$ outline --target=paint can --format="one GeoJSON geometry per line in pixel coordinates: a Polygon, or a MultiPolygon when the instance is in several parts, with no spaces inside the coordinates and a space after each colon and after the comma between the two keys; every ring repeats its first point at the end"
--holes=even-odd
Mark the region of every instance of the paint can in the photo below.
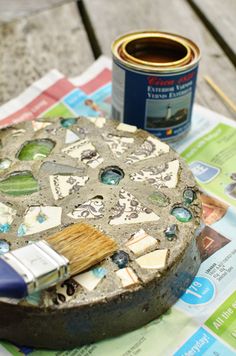
{"type": "Polygon", "coordinates": [[[198,65],[200,57],[200,51],[196,44],[190,40],[181,36],[168,33],[153,31],[144,31],[126,34],[116,39],[112,45],[113,64],[112,75],[112,118],[117,119],[124,123],[137,126],[150,132],[165,141],[174,141],[179,139],[185,135],[189,130],[191,126],[191,116],[196,84],[198,65]]]}

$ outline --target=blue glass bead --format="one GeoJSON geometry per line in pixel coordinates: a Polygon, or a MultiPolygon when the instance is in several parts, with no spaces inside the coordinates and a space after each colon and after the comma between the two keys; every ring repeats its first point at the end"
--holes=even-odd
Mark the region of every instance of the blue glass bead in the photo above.
{"type": "Polygon", "coordinates": [[[175,224],[171,224],[173,225],[168,226],[164,232],[166,237],[167,237],[167,240],[171,241],[176,237],[177,233],[177,225],[175,224]]]}
{"type": "Polygon", "coordinates": [[[37,221],[41,224],[45,222],[46,220],[46,216],[43,214],[38,214],[37,219],[37,221]]]}
{"type": "Polygon", "coordinates": [[[112,257],[112,261],[120,268],[123,268],[127,266],[129,261],[129,256],[126,252],[122,251],[120,251],[116,252],[112,257]]]}
{"type": "Polygon", "coordinates": [[[24,236],[25,235],[27,230],[25,225],[23,224],[21,224],[18,229],[17,235],[20,237],[24,236]]]}
{"type": "Polygon", "coordinates": [[[3,224],[1,224],[0,227],[0,232],[3,233],[7,233],[10,229],[10,225],[7,223],[3,224]]]}
{"type": "Polygon", "coordinates": [[[112,185],[118,185],[120,181],[124,176],[123,172],[119,169],[114,167],[115,168],[111,167],[106,169],[102,172],[100,179],[103,184],[112,185]]]}
{"type": "Polygon", "coordinates": [[[67,128],[68,128],[73,125],[77,122],[77,119],[75,118],[69,118],[65,119],[61,119],[60,122],[62,127],[67,128]]]}
{"type": "Polygon", "coordinates": [[[0,240],[0,255],[4,255],[2,254],[9,252],[10,248],[10,247],[9,243],[5,240],[0,240]]]}
{"type": "Polygon", "coordinates": [[[174,207],[171,212],[171,215],[175,216],[176,219],[181,222],[189,222],[192,218],[192,213],[187,209],[183,207],[174,207]]]}
{"type": "Polygon", "coordinates": [[[186,189],[183,193],[183,197],[185,205],[186,204],[190,204],[195,200],[196,196],[195,192],[191,189],[187,188],[189,189],[186,189]]]}

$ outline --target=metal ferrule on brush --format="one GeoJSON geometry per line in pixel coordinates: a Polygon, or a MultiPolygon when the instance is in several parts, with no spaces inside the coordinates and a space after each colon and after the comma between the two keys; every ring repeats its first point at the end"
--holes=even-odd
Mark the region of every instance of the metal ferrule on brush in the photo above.
{"type": "Polygon", "coordinates": [[[27,294],[29,294],[56,284],[56,283],[69,277],[69,260],[55,251],[46,241],[42,240],[41,241],[34,243],[7,253],[0,257],[5,262],[22,278],[26,285],[27,294]]]}

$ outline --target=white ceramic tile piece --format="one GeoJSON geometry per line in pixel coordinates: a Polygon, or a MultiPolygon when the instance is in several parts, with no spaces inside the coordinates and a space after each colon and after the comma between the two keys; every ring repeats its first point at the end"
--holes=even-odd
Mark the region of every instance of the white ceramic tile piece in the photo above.
{"type": "Polygon", "coordinates": [[[85,185],[89,178],[88,176],[82,176],[84,177],[69,175],[51,175],[50,177],[49,175],[50,184],[54,199],[56,200],[61,199],[69,195],[79,191],[80,188],[85,185]]]}
{"type": "Polygon", "coordinates": [[[65,138],[65,143],[68,144],[73,143],[79,140],[78,134],[77,136],[73,131],[72,132],[69,128],[68,130],[67,128],[65,138]]]}
{"type": "Polygon", "coordinates": [[[32,122],[31,120],[34,131],[37,131],[46,127],[52,124],[48,122],[41,122],[33,120],[32,122]]]}
{"type": "Polygon", "coordinates": [[[125,287],[129,287],[133,285],[138,284],[138,278],[137,276],[131,267],[126,267],[128,268],[122,268],[115,272],[118,277],[120,278],[122,286],[125,287]]]}
{"type": "Polygon", "coordinates": [[[144,168],[140,171],[136,173],[131,174],[130,177],[132,180],[141,182],[145,181],[149,183],[155,187],[156,188],[166,187],[169,188],[174,188],[176,187],[178,182],[179,162],[178,160],[174,160],[161,166],[144,168]]]}
{"type": "Polygon", "coordinates": [[[84,140],[79,141],[63,149],[62,152],[63,152],[70,156],[74,158],[76,158],[88,165],[92,168],[96,168],[97,166],[103,162],[103,158],[99,155],[96,149],[88,139],[84,139],[84,140]]]}
{"type": "Polygon", "coordinates": [[[87,119],[93,123],[94,123],[95,126],[99,128],[101,128],[105,125],[106,121],[107,120],[103,117],[87,117],[87,119]]]}
{"type": "Polygon", "coordinates": [[[61,219],[62,209],[61,207],[47,206],[33,206],[27,210],[23,219],[23,223],[19,226],[18,231],[18,236],[22,236],[34,234],[46,230],[50,229],[57,226],[61,224],[61,219]]]}
{"type": "Polygon", "coordinates": [[[16,210],[0,202],[0,232],[2,232],[7,233],[10,229],[10,225],[11,225],[16,214],[16,210]]]}
{"type": "Polygon", "coordinates": [[[129,224],[140,223],[154,221],[158,221],[160,217],[153,212],[150,208],[146,207],[142,204],[130,193],[122,189],[119,193],[119,200],[117,204],[113,209],[113,213],[112,217],[110,221],[110,225],[129,224]]]}
{"type": "Polygon", "coordinates": [[[95,268],[87,272],[82,273],[74,277],[73,277],[76,281],[78,283],[84,288],[89,291],[91,291],[95,289],[101,280],[105,277],[106,273],[106,271],[104,268],[100,267],[96,268],[95,268]]]}
{"type": "Polygon", "coordinates": [[[168,249],[163,249],[161,250],[156,250],[154,251],[137,258],[135,261],[139,264],[141,268],[148,269],[160,269],[165,267],[168,249]]]}
{"type": "Polygon", "coordinates": [[[102,218],[104,215],[104,203],[102,198],[98,197],[95,197],[77,206],[72,212],[68,214],[68,216],[74,219],[86,218],[95,219],[102,218]]]}
{"type": "Polygon", "coordinates": [[[104,134],[103,136],[105,141],[108,145],[112,152],[118,157],[120,157],[127,149],[131,147],[134,141],[134,139],[129,137],[122,137],[114,135],[109,133],[110,134],[104,134]]]}
{"type": "Polygon", "coordinates": [[[127,158],[126,162],[127,164],[131,164],[135,162],[147,159],[156,157],[162,154],[170,152],[169,151],[169,146],[163,142],[162,142],[156,138],[149,136],[144,142],[141,146],[140,148],[135,151],[127,158]]]}
{"type": "Polygon", "coordinates": [[[116,129],[119,131],[123,131],[127,132],[134,133],[137,131],[137,127],[136,126],[123,123],[120,123],[117,127],[116,129]]]}
{"type": "Polygon", "coordinates": [[[157,245],[157,240],[153,237],[149,235],[142,229],[141,229],[133,235],[128,241],[125,245],[136,255],[139,255],[143,253],[148,249],[153,247],[157,245]]]}

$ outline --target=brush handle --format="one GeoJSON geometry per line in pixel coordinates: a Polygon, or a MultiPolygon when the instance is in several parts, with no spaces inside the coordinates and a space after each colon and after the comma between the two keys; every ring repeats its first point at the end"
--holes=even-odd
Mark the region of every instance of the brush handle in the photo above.
{"type": "Polygon", "coordinates": [[[0,257],[0,297],[15,298],[22,298],[26,296],[27,294],[27,286],[23,278],[6,262],[2,259],[0,257]]]}

